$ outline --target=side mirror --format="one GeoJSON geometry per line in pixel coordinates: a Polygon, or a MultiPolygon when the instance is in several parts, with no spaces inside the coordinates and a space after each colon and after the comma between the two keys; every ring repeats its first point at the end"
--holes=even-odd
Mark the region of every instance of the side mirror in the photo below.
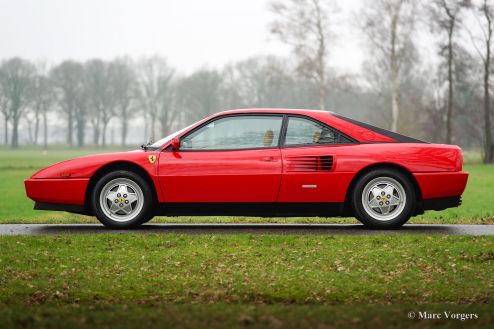
{"type": "Polygon", "coordinates": [[[177,151],[175,150],[179,150],[180,146],[180,139],[178,137],[174,137],[176,138],[173,138],[171,142],[172,150],[177,151]]]}

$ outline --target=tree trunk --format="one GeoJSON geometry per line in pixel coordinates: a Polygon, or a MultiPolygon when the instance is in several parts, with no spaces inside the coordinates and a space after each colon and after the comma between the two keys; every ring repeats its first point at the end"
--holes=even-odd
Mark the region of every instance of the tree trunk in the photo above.
{"type": "Polygon", "coordinates": [[[398,123],[400,108],[400,100],[398,88],[396,85],[396,82],[393,82],[392,93],[392,119],[391,130],[395,132],[399,131],[398,130],[398,123]]]}
{"type": "Polygon", "coordinates": [[[400,102],[399,79],[399,65],[396,52],[396,43],[398,23],[399,15],[399,11],[393,14],[391,25],[390,36],[390,45],[391,51],[389,59],[390,70],[391,76],[391,95],[392,101],[391,130],[396,132],[398,129],[398,124],[400,108],[400,102]]]}
{"type": "Polygon", "coordinates": [[[453,47],[452,40],[453,34],[454,24],[453,22],[448,34],[448,104],[446,122],[446,143],[451,145],[452,141],[452,125],[453,103],[454,92],[453,89],[453,47]]]}
{"type": "Polygon", "coordinates": [[[151,113],[150,134],[150,140],[154,141],[155,139],[155,129],[156,119],[156,115],[153,111],[153,113],[151,113]]]}
{"type": "Polygon", "coordinates": [[[47,117],[47,113],[45,112],[43,112],[43,133],[44,145],[44,149],[47,149],[48,141],[48,128],[47,117]]]}
{"type": "Polygon", "coordinates": [[[491,127],[490,108],[490,90],[489,92],[490,85],[490,81],[489,77],[490,73],[490,39],[486,46],[487,53],[484,65],[484,113],[485,135],[484,163],[490,163],[494,161],[492,137],[491,127]]]}
{"type": "Polygon", "coordinates": [[[128,127],[128,124],[127,115],[124,113],[121,118],[121,144],[123,148],[126,144],[126,139],[128,127]]]}
{"type": "Polygon", "coordinates": [[[14,116],[13,119],[13,129],[11,143],[11,148],[16,149],[17,149],[19,145],[18,138],[18,132],[19,118],[16,116],[14,116]]]}
{"type": "Polygon", "coordinates": [[[34,137],[34,144],[36,145],[38,144],[39,126],[39,109],[37,109],[35,115],[35,120],[34,137]]]}
{"type": "Polygon", "coordinates": [[[326,94],[325,81],[324,73],[320,76],[319,87],[319,106],[321,111],[324,111],[325,109],[326,94]]]}
{"type": "Polygon", "coordinates": [[[107,120],[105,120],[104,124],[103,122],[102,137],[102,146],[105,147],[106,147],[106,139],[107,125],[107,123],[108,125],[107,120]]]}
{"type": "Polygon", "coordinates": [[[148,137],[149,133],[148,131],[149,127],[147,118],[147,114],[144,114],[143,118],[144,120],[144,125],[143,130],[144,134],[143,138],[144,136],[144,142],[147,142],[148,137]]]}
{"type": "Polygon", "coordinates": [[[325,59],[326,53],[325,34],[323,28],[323,24],[322,20],[321,9],[318,1],[312,1],[315,7],[317,24],[316,23],[318,37],[318,41],[317,66],[319,89],[319,106],[321,111],[325,111],[326,95],[326,64],[325,59]]]}
{"type": "Polygon", "coordinates": [[[77,124],[77,139],[78,147],[82,147],[84,146],[85,128],[84,118],[79,118],[77,124]]]}
{"type": "Polygon", "coordinates": [[[9,119],[5,118],[4,125],[4,139],[5,145],[8,145],[9,144],[8,133],[8,120],[9,119]]]}
{"type": "Polygon", "coordinates": [[[73,119],[72,110],[69,110],[68,115],[68,120],[67,141],[70,147],[71,146],[72,148],[73,144],[73,119]]]}
{"type": "MultiPolygon", "coordinates": [[[[170,122],[169,113],[166,109],[162,109],[161,116],[160,114],[161,132],[161,137],[163,137],[169,135],[169,126],[170,122]]],[[[260,106],[259,104],[258,107],[260,106]]]]}
{"type": "Polygon", "coordinates": [[[99,125],[93,125],[93,143],[96,147],[99,143],[100,135],[100,130],[98,126],[99,125]]]}

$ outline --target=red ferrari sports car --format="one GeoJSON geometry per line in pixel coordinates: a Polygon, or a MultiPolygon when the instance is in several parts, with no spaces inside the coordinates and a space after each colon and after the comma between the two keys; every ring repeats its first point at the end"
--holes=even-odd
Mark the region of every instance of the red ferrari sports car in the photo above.
{"type": "Polygon", "coordinates": [[[96,216],[104,225],[114,228],[131,228],[148,221],[155,215],[318,216],[354,216],[369,227],[391,228],[401,226],[413,216],[428,210],[440,210],[459,206],[469,175],[462,171],[462,154],[459,146],[431,144],[324,111],[272,109],[251,109],[221,112],[177,132],[137,151],[87,156],[59,163],[41,170],[25,181],[27,195],[35,202],[35,210],[59,210],[96,216]]]}

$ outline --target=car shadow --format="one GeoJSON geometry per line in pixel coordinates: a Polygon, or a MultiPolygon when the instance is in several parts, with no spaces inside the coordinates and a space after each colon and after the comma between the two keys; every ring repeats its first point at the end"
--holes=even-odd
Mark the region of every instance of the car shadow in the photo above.
{"type": "Polygon", "coordinates": [[[134,229],[126,230],[119,230],[109,229],[101,225],[95,224],[55,224],[30,226],[31,234],[35,235],[58,234],[83,234],[110,233],[114,234],[147,233],[161,234],[166,233],[191,234],[286,234],[302,235],[305,234],[353,235],[406,234],[459,234],[460,230],[453,225],[421,225],[413,224],[405,225],[397,229],[370,229],[362,225],[346,224],[211,224],[146,224],[134,229]]]}

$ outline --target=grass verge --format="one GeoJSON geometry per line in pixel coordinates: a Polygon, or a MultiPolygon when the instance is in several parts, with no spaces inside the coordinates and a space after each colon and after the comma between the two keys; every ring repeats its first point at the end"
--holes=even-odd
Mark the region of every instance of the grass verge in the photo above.
{"type": "Polygon", "coordinates": [[[50,327],[89,327],[94,326],[135,327],[147,324],[167,326],[228,328],[233,327],[339,327],[360,324],[382,325],[394,327],[436,325],[441,322],[451,327],[465,325],[464,321],[420,321],[407,319],[407,312],[475,312],[480,318],[468,321],[476,326],[493,324],[494,268],[494,237],[438,236],[287,236],[265,235],[134,235],[88,235],[29,237],[0,237],[0,326],[11,327],[41,326],[50,327]]]}

